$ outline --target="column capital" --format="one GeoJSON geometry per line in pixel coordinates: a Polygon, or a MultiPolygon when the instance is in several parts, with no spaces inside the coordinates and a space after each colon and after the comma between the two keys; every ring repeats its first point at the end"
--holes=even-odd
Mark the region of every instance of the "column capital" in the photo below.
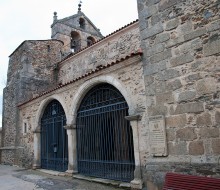
{"type": "Polygon", "coordinates": [[[76,124],[68,124],[63,127],[67,130],[76,129],[76,124]]]}
{"type": "Polygon", "coordinates": [[[41,129],[42,128],[38,127],[34,130],[33,129],[33,133],[41,133],[41,129]]]}
{"type": "Polygon", "coordinates": [[[125,117],[126,120],[131,121],[136,121],[141,120],[141,115],[140,114],[136,114],[134,115],[130,115],[125,117]]]}

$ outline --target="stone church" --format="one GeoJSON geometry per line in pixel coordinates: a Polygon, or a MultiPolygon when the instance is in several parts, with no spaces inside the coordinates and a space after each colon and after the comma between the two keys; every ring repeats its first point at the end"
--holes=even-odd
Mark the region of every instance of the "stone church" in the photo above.
{"type": "Polygon", "coordinates": [[[172,172],[203,176],[220,177],[220,12],[220,0],[137,0],[139,20],[132,22],[107,36],[103,37],[99,30],[93,23],[81,10],[80,3],[78,13],[63,19],[58,19],[56,11],[51,27],[52,31],[51,40],[26,40],[10,55],[7,79],[7,85],[4,90],[3,113],[3,127],[0,133],[0,163],[14,165],[35,169],[40,168],[100,178],[129,182],[132,188],[139,189],[146,187],[151,190],[160,190],[163,186],[165,173],[172,172]]]}

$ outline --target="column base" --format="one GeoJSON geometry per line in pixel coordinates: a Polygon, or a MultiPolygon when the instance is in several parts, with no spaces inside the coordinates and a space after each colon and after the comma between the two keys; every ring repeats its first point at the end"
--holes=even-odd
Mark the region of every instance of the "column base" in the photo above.
{"type": "Polygon", "coordinates": [[[75,170],[66,170],[66,173],[71,174],[77,174],[79,172],[75,170]]]}
{"type": "Polygon", "coordinates": [[[36,165],[34,164],[32,167],[33,170],[40,169],[42,167],[38,165],[36,165]]]}
{"type": "Polygon", "coordinates": [[[130,182],[131,188],[133,190],[141,190],[143,187],[143,181],[140,179],[135,179],[130,182]]]}

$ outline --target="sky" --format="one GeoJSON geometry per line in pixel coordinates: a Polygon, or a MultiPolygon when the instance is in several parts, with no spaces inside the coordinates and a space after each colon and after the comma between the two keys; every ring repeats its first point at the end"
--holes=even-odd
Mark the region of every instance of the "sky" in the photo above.
{"type": "MultiPolygon", "coordinates": [[[[3,89],[6,85],[8,61],[8,56],[25,40],[37,40],[50,39],[51,35],[51,29],[50,27],[53,21],[53,12],[56,11],[59,19],[67,17],[77,13],[79,0],[0,0],[0,98],[2,100],[3,89]]],[[[82,12],[94,23],[96,27],[100,29],[101,33],[105,36],[111,33],[138,18],[137,7],[137,0],[82,0],[82,12]]],[[[2,101],[0,100],[0,128],[1,126],[1,118],[2,113],[1,109],[2,101]]]]}

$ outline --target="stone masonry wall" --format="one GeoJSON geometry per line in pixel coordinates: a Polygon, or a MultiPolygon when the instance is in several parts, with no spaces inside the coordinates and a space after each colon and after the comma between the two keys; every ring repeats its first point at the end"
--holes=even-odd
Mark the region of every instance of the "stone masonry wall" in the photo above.
{"type": "Polygon", "coordinates": [[[65,61],[60,65],[59,78],[59,83],[65,83],[78,77],[88,72],[89,72],[98,67],[103,66],[120,59],[123,58],[133,52],[137,52],[140,48],[140,40],[138,24],[137,22],[124,30],[118,32],[117,35],[113,35],[106,39],[92,46],[75,56],[74,59],[69,59],[65,61]]]}
{"type": "MultiPolygon", "coordinates": [[[[139,113],[145,109],[145,96],[142,95],[145,93],[144,88],[143,68],[142,65],[141,58],[138,54],[138,56],[133,57],[107,68],[86,77],[62,88],[58,88],[58,89],[50,93],[32,101],[20,107],[20,131],[22,131],[22,123],[25,121],[27,124],[29,129],[27,134],[20,133],[19,137],[21,140],[20,146],[25,147],[23,152],[19,159],[19,165],[25,165],[26,167],[30,167],[32,163],[33,159],[33,131],[36,127],[36,123],[38,123],[37,114],[40,108],[41,102],[54,96],[58,97],[62,100],[63,104],[61,105],[65,108],[65,112],[67,115],[67,123],[70,123],[74,116],[72,115],[73,107],[79,104],[81,102],[73,102],[74,97],[78,93],[81,86],[86,82],[95,79],[98,81],[100,77],[113,78],[120,83],[126,88],[122,90],[127,91],[132,98],[133,107],[129,107],[129,110],[134,110],[139,113]]],[[[145,125],[142,126],[143,134],[146,134],[146,129],[145,125]]],[[[145,140],[140,141],[144,144],[145,140]]],[[[143,118],[143,123],[145,122],[143,118]]],[[[42,112],[45,110],[41,110],[42,112]]]]}
{"type": "Polygon", "coordinates": [[[46,40],[44,41],[26,41],[19,46],[19,47],[10,57],[8,72],[7,85],[4,91],[3,114],[4,112],[3,121],[3,136],[2,159],[2,163],[9,164],[17,164],[17,153],[20,153],[19,146],[19,142],[20,144],[18,125],[19,127],[19,114],[17,106],[20,103],[26,101],[31,98],[38,95],[41,92],[45,90],[50,86],[55,85],[56,83],[53,72],[54,68],[54,64],[60,60],[60,51],[59,51],[63,44],[62,42],[54,40],[46,40]]]}
{"type": "Polygon", "coordinates": [[[144,73],[147,102],[148,102],[146,114],[147,118],[156,115],[165,115],[166,129],[168,144],[168,157],[152,157],[150,151],[142,155],[143,174],[145,183],[152,190],[161,189],[164,181],[164,175],[169,171],[208,176],[220,177],[219,155],[220,151],[220,64],[220,0],[138,0],[138,5],[141,39],[141,43],[144,54],[144,73]]]}

